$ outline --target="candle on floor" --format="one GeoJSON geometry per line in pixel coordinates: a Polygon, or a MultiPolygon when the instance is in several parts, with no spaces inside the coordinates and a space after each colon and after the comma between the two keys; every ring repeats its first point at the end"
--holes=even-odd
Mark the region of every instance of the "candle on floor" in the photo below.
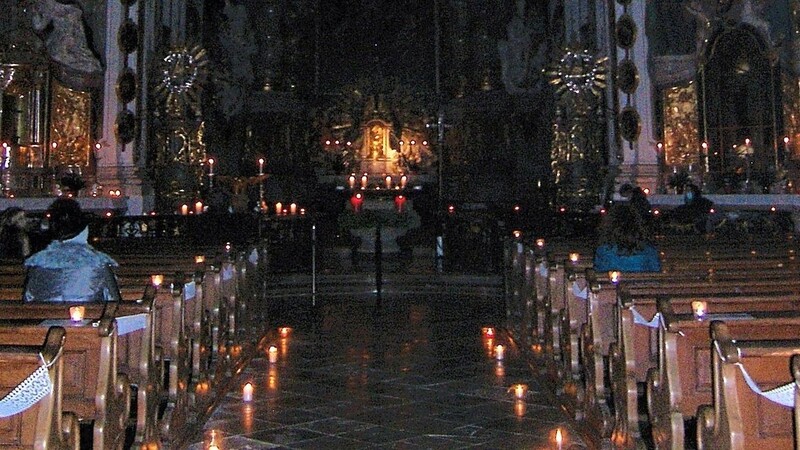
{"type": "Polygon", "coordinates": [[[276,346],[273,345],[269,347],[268,352],[268,359],[270,363],[277,363],[278,357],[278,350],[276,346]]]}
{"type": "Polygon", "coordinates": [[[245,402],[251,402],[253,399],[253,393],[254,389],[253,385],[249,382],[245,384],[243,388],[242,399],[245,402]]]}
{"type": "Polygon", "coordinates": [[[511,388],[513,389],[514,397],[521,400],[526,398],[527,394],[528,387],[526,384],[518,383],[520,384],[516,384],[511,388]]]}
{"type": "Polygon", "coordinates": [[[71,320],[77,322],[82,321],[84,317],[85,313],[85,307],[83,306],[73,306],[69,308],[69,312],[71,320]]]}
{"type": "Polygon", "coordinates": [[[495,358],[498,360],[503,360],[505,356],[505,348],[502,344],[498,344],[495,348],[495,358]]]}
{"type": "Polygon", "coordinates": [[[557,448],[558,450],[562,450],[563,442],[563,436],[560,428],[559,427],[556,431],[555,439],[557,448]]]}

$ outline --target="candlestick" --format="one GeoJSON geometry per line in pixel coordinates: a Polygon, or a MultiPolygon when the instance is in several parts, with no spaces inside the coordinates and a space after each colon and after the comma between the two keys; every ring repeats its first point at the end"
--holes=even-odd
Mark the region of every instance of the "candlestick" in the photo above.
{"type": "Polygon", "coordinates": [[[297,212],[297,204],[295,203],[291,203],[289,209],[291,215],[295,215],[297,212]]]}
{"type": "Polygon", "coordinates": [[[199,215],[199,214],[203,213],[204,209],[203,210],[204,207],[202,201],[199,201],[195,203],[194,208],[195,214],[199,215]]]}
{"type": "Polygon", "coordinates": [[[556,431],[555,440],[556,440],[557,450],[562,450],[563,441],[563,437],[562,432],[560,428],[559,427],[556,431]]]}
{"type": "Polygon", "coordinates": [[[209,171],[208,175],[210,176],[214,176],[214,166],[215,162],[214,158],[209,158],[208,161],[209,167],[209,171]]]}
{"type": "Polygon", "coordinates": [[[354,174],[351,174],[348,178],[348,185],[350,189],[354,189],[355,187],[356,182],[356,178],[354,174]]]}
{"type": "Polygon", "coordinates": [[[263,175],[264,173],[264,165],[265,161],[264,158],[259,158],[258,162],[259,166],[259,175],[263,175]]]}
{"type": "Polygon", "coordinates": [[[189,207],[187,204],[183,204],[181,207],[181,214],[185,216],[186,215],[188,215],[189,211],[189,207]]]}
{"type": "Polygon", "coordinates": [[[408,177],[404,174],[400,176],[400,187],[401,189],[405,189],[408,181],[408,177]]]}
{"type": "Polygon", "coordinates": [[[495,348],[495,358],[499,361],[504,360],[505,352],[505,348],[502,344],[498,344],[495,348]]]}
{"type": "Polygon", "coordinates": [[[387,189],[391,189],[392,183],[392,177],[389,175],[388,174],[385,178],[385,185],[387,189]]]}
{"type": "Polygon", "coordinates": [[[528,386],[520,383],[521,384],[515,384],[512,388],[514,395],[515,398],[521,400],[525,399],[527,392],[528,386]]]}
{"type": "Polygon", "coordinates": [[[364,173],[361,178],[361,188],[365,190],[368,184],[368,175],[365,173],[364,173]]]}
{"type": "Polygon", "coordinates": [[[292,328],[288,327],[280,327],[279,329],[279,333],[281,337],[287,337],[291,334],[292,330],[292,328]]]}
{"type": "Polygon", "coordinates": [[[611,271],[607,273],[610,281],[615,284],[619,283],[621,275],[622,274],[618,271],[611,271]]]}
{"type": "Polygon", "coordinates": [[[275,211],[276,215],[280,215],[282,211],[283,206],[281,202],[276,202],[275,207],[275,211]]]}

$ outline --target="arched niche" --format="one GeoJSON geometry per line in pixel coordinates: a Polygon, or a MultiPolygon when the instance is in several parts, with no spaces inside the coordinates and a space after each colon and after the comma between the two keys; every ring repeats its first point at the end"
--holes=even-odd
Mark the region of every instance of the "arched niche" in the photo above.
{"type": "Polygon", "coordinates": [[[776,169],[780,157],[776,139],[781,111],[780,94],[780,80],[773,51],[760,35],[748,25],[740,25],[719,30],[708,46],[704,61],[700,64],[700,129],[701,139],[708,143],[708,171],[724,177],[756,177],[776,169]],[[750,156],[745,155],[748,141],[752,147],[750,156]]]}

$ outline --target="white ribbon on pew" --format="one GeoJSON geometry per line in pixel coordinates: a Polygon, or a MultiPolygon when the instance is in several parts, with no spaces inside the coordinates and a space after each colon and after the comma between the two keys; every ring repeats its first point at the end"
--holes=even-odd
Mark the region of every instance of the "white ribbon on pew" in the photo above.
{"type": "Polygon", "coordinates": [[[793,382],[777,387],[768,391],[762,391],[750,376],[744,367],[742,363],[737,363],[747,384],[753,392],[764,397],[773,402],[789,408],[794,408],[795,394],[796,384],[793,382]]]}
{"type": "Polygon", "coordinates": [[[643,325],[647,327],[654,328],[658,328],[660,324],[661,317],[660,313],[656,313],[650,321],[646,319],[633,307],[631,307],[630,310],[633,316],[634,322],[636,324],[643,325]]]}
{"type": "Polygon", "coordinates": [[[573,295],[577,298],[586,299],[588,298],[588,286],[584,286],[583,288],[579,285],[577,281],[573,281],[571,287],[571,291],[573,295]]]}
{"type": "Polygon", "coordinates": [[[254,265],[257,264],[258,260],[258,253],[257,249],[253,249],[249,255],[248,257],[248,261],[252,264],[254,265]]]}
{"type": "MultiPolygon", "coordinates": [[[[48,370],[49,366],[45,364],[42,357],[42,365],[1,399],[0,400],[0,418],[8,417],[23,412],[51,393],[53,389],[53,385],[49,377],[48,370]]],[[[58,360],[55,357],[53,361],[58,360]]]]}
{"type": "Polygon", "coordinates": [[[121,336],[128,334],[132,332],[144,329],[146,326],[147,314],[143,313],[139,314],[117,317],[116,318],[118,331],[118,335],[121,336]]]}
{"type": "Polygon", "coordinates": [[[233,266],[231,265],[225,265],[222,270],[222,279],[225,281],[231,280],[233,277],[234,272],[233,270],[233,266]]]}
{"type": "Polygon", "coordinates": [[[187,300],[194,299],[196,296],[196,284],[194,281],[187,283],[184,286],[184,298],[187,300]]]}

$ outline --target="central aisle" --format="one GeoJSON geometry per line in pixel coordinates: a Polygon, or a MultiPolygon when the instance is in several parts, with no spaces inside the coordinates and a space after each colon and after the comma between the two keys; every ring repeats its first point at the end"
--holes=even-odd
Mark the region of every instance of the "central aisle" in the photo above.
{"type": "Polygon", "coordinates": [[[433,448],[554,449],[557,428],[563,435],[563,449],[584,447],[554,399],[540,388],[515,348],[501,334],[492,340],[482,334],[482,327],[501,323],[502,312],[496,300],[454,296],[386,296],[377,308],[373,298],[332,300],[313,311],[295,299],[273,308],[271,323],[293,327],[290,336],[273,341],[278,350],[278,362],[270,364],[265,354],[255,357],[204,426],[204,431],[190,449],[209,449],[212,444],[221,450],[273,448],[322,449],[390,448],[433,448]],[[529,388],[524,400],[515,400],[511,385],[524,382],[529,388]],[[242,402],[242,386],[249,381],[254,385],[254,400],[249,403],[242,402]],[[494,358],[493,351],[496,344],[506,344],[508,353],[501,363],[494,358]]]}

